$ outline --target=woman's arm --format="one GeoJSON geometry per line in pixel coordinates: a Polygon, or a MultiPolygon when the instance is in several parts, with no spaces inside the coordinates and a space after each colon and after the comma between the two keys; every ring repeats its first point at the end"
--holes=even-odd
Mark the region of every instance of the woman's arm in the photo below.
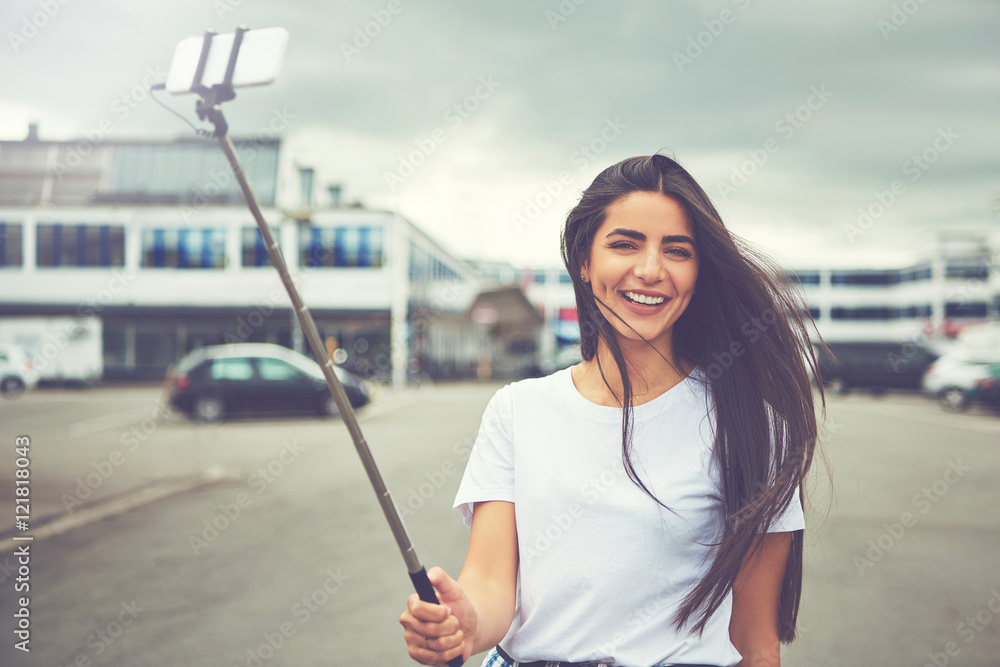
{"type": "Polygon", "coordinates": [[[494,647],[506,634],[514,617],[516,579],[518,564],[518,546],[515,521],[514,503],[494,501],[475,504],[468,552],[459,582],[477,610],[479,625],[472,654],[494,647]]]}
{"type": "Polygon", "coordinates": [[[442,665],[457,654],[467,660],[471,655],[492,647],[503,638],[510,626],[514,613],[518,550],[513,503],[501,501],[475,503],[468,552],[462,572],[456,583],[440,568],[431,568],[427,573],[438,594],[441,605],[434,605],[420,601],[416,594],[411,595],[400,619],[411,658],[426,665],[442,665]]]}
{"type": "Polygon", "coordinates": [[[733,607],[730,625],[730,640],[744,658],[736,667],[780,667],[780,643],[778,637],[778,609],[787,560],[791,545],[792,533],[788,532],[766,533],[755,538],[755,547],[759,542],[761,547],[753,559],[748,558],[741,568],[733,585],[733,607]]]}

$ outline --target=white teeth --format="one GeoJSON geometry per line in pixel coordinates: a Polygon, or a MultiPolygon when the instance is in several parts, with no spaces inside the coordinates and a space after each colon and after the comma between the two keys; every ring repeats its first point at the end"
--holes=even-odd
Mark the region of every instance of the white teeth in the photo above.
{"type": "Polygon", "coordinates": [[[663,303],[666,299],[663,297],[655,297],[643,295],[632,292],[625,292],[625,296],[629,299],[638,303],[649,305],[657,305],[663,303]]]}

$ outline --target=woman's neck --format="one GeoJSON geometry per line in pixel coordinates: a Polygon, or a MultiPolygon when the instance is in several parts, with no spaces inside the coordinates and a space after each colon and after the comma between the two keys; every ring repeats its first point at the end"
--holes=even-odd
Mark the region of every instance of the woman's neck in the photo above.
{"type": "MultiPolygon", "coordinates": [[[[658,350],[643,342],[630,345],[628,340],[622,347],[631,386],[633,405],[640,405],[656,398],[683,380],[692,369],[690,365],[675,360],[670,349],[658,350]]],[[[585,398],[601,405],[619,406],[623,393],[621,376],[613,356],[603,342],[599,341],[595,357],[574,367],[573,378],[576,387],[585,398]]]]}

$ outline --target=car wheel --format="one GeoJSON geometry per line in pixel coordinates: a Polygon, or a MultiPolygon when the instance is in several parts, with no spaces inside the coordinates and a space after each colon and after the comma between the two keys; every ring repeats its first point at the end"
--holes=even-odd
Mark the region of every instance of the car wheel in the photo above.
{"type": "Polygon", "coordinates": [[[210,423],[223,421],[225,414],[225,404],[222,398],[214,394],[200,395],[194,402],[192,409],[192,414],[197,420],[210,423]]]}
{"type": "Polygon", "coordinates": [[[941,391],[939,395],[939,404],[945,410],[951,412],[960,412],[966,410],[970,404],[968,393],[958,387],[948,387],[941,391]]]}
{"type": "Polygon", "coordinates": [[[9,377],[0,382],[0,394],[9,398],[16,398],[24,391],[25,385],[23,381],[16,377],[9,377]]]}
{"type": "Polygon", "coordinates": [[[340,414],[338,406],[332,396],[326,396],[320,400],[319,412],[322,416],[329,417],[336,417],[340,414]]]}

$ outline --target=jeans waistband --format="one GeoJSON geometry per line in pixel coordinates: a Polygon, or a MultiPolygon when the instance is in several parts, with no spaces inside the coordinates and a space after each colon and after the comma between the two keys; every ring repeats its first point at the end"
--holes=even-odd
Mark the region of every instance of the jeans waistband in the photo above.
{"type": "MultiPolygon", "coordinates": [[[[500,657],[512,667],[614,667],[614,660],[599,660],[583,662],[551,661],[540,660],[527,662],[515,660],[497,644],[496,650],[500,657]]],[[[659,667],[719,667],[714,665],[696,664],[676,664],[672,663],[669,665],[663,665],[659,667]]]]}

